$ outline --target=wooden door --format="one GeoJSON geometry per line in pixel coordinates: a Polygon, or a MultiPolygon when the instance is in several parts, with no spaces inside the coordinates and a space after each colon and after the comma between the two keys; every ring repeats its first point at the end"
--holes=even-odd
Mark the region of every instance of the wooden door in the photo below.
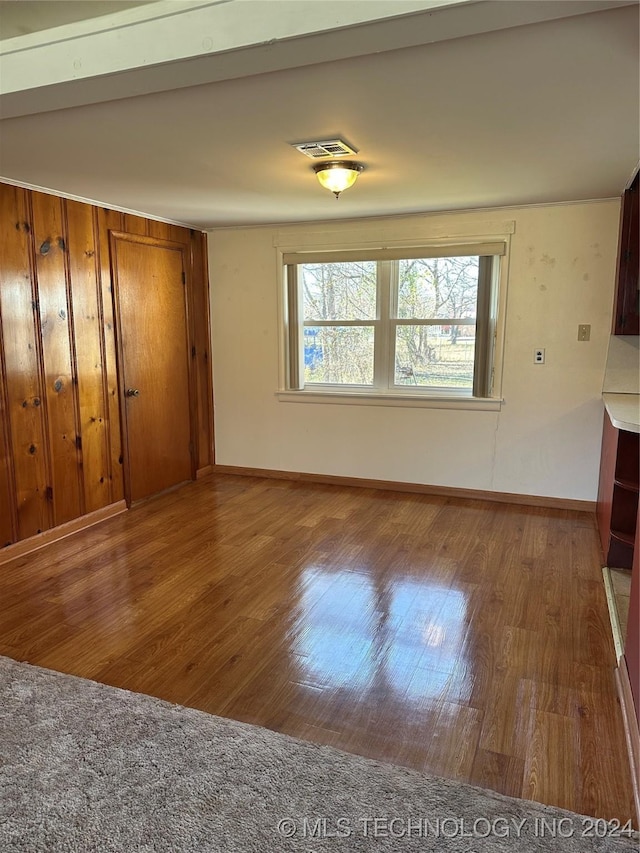
{"type": "Polygon", "coordinates": [[[192,456],[188,317],[186,295],[186,247],[179,243],[121,233],[111,233],[112,260],[118,317],[121,397],[124,415],[124,440],[125,484],[128,501],[132,502],[164,490],[194,476],[192,456]]]}

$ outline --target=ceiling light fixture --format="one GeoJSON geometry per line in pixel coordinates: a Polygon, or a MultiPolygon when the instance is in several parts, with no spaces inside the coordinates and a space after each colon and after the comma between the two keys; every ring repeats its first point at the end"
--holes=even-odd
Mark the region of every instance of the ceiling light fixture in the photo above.
{"type": "Polygon", "coordinates": [[[354,161],[338,160],[315,164],[313,168],[321,185],[332,192],[338,198],[341,192],[350,187],[355,183],[359,175],[364,169],[363,165],[354,161]]]}

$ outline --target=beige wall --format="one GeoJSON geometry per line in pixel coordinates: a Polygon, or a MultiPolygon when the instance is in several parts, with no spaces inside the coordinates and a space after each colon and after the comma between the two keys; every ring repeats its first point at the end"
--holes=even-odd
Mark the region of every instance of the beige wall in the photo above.
{"type": "Polygon", "coordinates": [[[214,230],[209,236],[216,432],[216,460],[219,464],[337,475],[586,500],[596,499],[602,422],[601,390],[610,329],[617,244],[619,201],[612,201],[321,224],[214,230]],[[505,400],[500,412],[443,409],[281,402],[276,396],[279,381],[278,262],[276,244],[292,246],[328,240],[374,242],[382,235],[390,241],[466,233],[493,233],[506,221],[516,223],[511,241],[502,396],[505,400]],[[577,342],[577,325],[591,323],[591,341],[577,342]],[[533,349],[546,347],[546,365],[533,364],[533,349]]]}

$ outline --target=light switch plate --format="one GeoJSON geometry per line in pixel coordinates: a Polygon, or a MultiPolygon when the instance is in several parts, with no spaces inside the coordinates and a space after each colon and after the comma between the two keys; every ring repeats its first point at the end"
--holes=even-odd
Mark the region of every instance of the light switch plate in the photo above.
{"type": "Polygon", "coordinates": [[[591,324],[579,324],[578,327],[578,335],[577,337],[578,341],[590,341],[591,324]]]}

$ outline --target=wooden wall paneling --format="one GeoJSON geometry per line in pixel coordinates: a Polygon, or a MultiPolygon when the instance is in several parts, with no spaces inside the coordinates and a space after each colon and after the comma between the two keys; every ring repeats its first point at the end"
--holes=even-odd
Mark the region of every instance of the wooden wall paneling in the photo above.
{"type": "Polygon", "coordinates": [[[129,233],[144,236],[151,236],[149,233],[150,220],[142,217],[131,214],[123,214],[123,230],[129,233]]]}
{"type": "Polygon", "coordinates": [[[195,298],[195,293],[199,286],[199,282],[194,274],[193,257],[191,246],[191,230],[185,227],[177,226],[170,226],[172,238],[175,242],[183,244],[184,248],[183,256],[185,261],[185,282],[186,286],[185,295],[187,314],[188,351],[189,369],[189,398],[191,441],[192,467],[192,479],[196,478],[199,465],[199,432],[198,425],[199,419],[198,378],[196,336],[197,316],[197,302],[195,298]]]}
{"type": "Polygon", "coordinates": [[[151,220],[147,220],[147,226],[148,236],[175,242],[182,242],[188,245],[189,241],[190,232],[188,228],[183,227],[167,223],[151,220]]]}
{"type": "Polygon", "coordinates": [[[188,246],[190,242],[192,230],[182,226],[170,225],[170,236],[167,238],[176,242],[181,242],[188,246]]]}
{"type": "Polygon", "coordinates": [[[4,366],[4,353],[1,309],[0,312],[0,549],[17,541],[17,520],[14,496],[15,496],[15,482],[13,470],[13,457],[9,426],[9,409],[6,391],[6,372],[4,366]]]}
{"type": "Polygon", "coordinates": [[[82,439],[82,475],[85,511],[90,513],[111,504],[111,464],[108,425],[108,395],[105,366],[101,294],[99,290],[98,261],[96,244],[94,209],[89,205],[73,201],[66,201],[68,251],[75,340],[80,431],[82,439]]]}
{"type": "Polygon", "coordinates": [[[120,397],[120,360],[116,304],[110,249],[110,233],[132,234],[182,245],[185,259],[185,295],[189,358],[189,391],[192,476],[206,471],[213,461],[212,381],[210,367],[209,314],[205,235],[177,226],[0,184],[0,547],[21,540],[121,501],[124,497],[124,413],[120,397]]]}
{"type": "Polygon", "coordinates": [[[200,235],[203,289],[203,308],[204,322],[203,333],[204,337],[203,348],[202,369],[205,373],[207,414],[205,426],[207,433],[206,437],[207,449],[210,464],[215,465],[215,439],[213,369],[212,359],[211,322],[209,267],[208,239],[206,232],[201,232],[200,235]]]}
{"type": "Polygon", "coordinates": [[[75,355],[73,339],[72,312],[68,291],[67,270],[67,253],[63,201],[57,197],[34,192],[32,196],[36,267],[39,300],[41,332],[49,433],[49,450],[54,526],[64,523],[84,514],[84,496],[81,489],[81,440],[77,410],[75,355]]]}
{"type": "Polygon", "coordinates": [[[25,539],[52,526],[51,509],[47,497],[48,475],[45,420],[40,356],[36,290],[32,272],[32,225],[28,193],[23,189],[0,184],[0,310],[2,315],[5,393],[8,409],[7,433],[11,439],[13,477],[15,486],[14,508],[18,539],[25,539]]]}
{"type": "Polygon", "coordinates": [[[184,273],[187,335],[187,351],[189,394],[190,441],[191,459],[191,477],[195,480],[197,476],[198,462],[198,403],[197,380],[197,352],[195,342],[195,329],[196,325],[195,312],[195,300],[194,295],[195,283],[190,245],[188,241],[184,246],[183,253],[183,269],[184,273]]]}
{"type": "Polygon", "coordinates": [[[116,329],[114,297],[110,259],[110,231],[123,231],[123,214],[103,208],[96,208],[95,213],[98,239],[97,244],[99,259],[98,267],[102,300],[102,308],[104,347],[104,379],[107,396],[107,429],[110,452],[110,500],[114,503],[124,499],[122,416],[120,402],[118,376],[116,329]]]}
{"type": "Polygon", "coordinates": [[[149,220],[147,230],[148,236],[159,239],[172,240],[171,231],[172,226],[167,223],[160,222],[152,220],[149,220]]]}
{"type": "Polygon", "coordinates": [[[171,225],[170,228],[171,237],[167,237],[166,239],[170,239],[176,242],[182,243],[185,245],[188,258],[189,253],[188,249],[191,238],[191,229],[184,227],[171,225]]]}
{"type": "Polygon", "coordinates": [[[197,433],[198,468],[203,469],[213,464],[213,397],[210,355],[209,289],[206,234],[199,232],[192,232],[190,236],[194,310],[194,338],[196,369],[197,433]]]}

